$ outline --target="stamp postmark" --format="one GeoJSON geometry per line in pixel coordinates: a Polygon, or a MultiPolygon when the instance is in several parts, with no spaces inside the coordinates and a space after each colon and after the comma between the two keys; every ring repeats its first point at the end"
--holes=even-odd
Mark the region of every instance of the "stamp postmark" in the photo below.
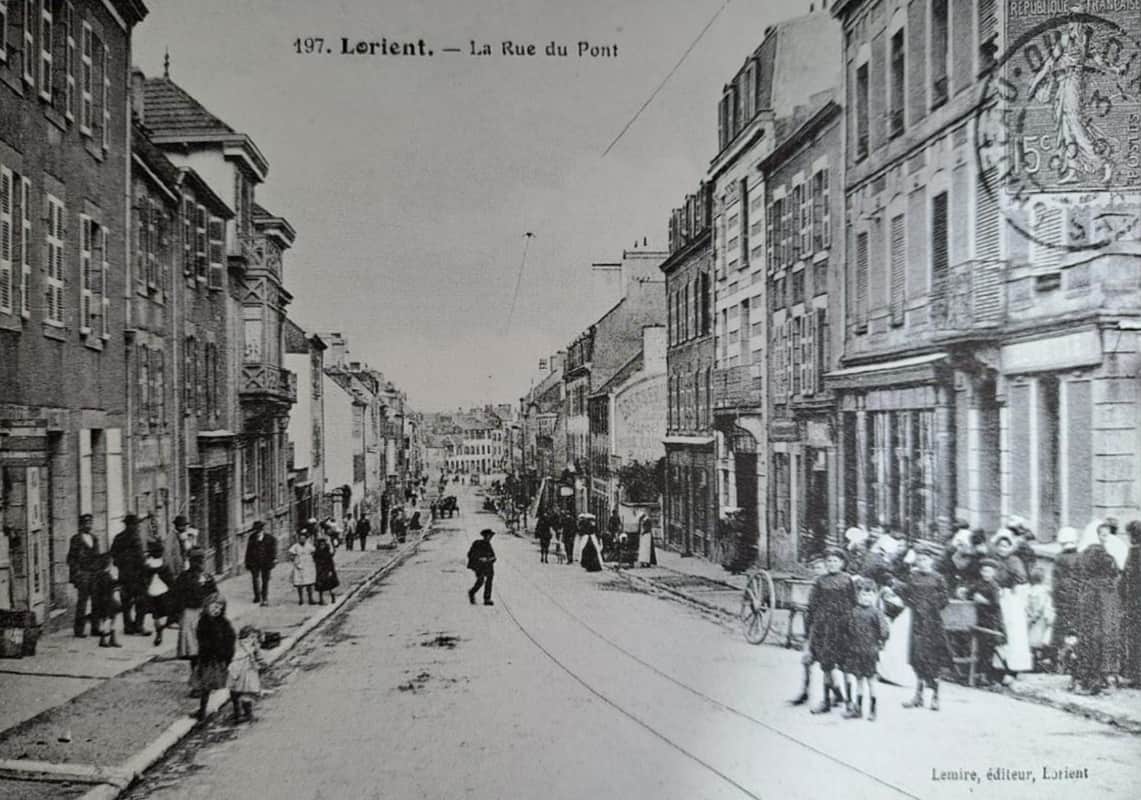
{"type": "Polygon", "coordinates": [[[1138,191],[1141,185],[1141,16],[1132,8],[1135,0],[1085,0],[1089,3],[1123,8],[1124,24],[1071,6],[1067,13],[1047,15],[1058,10],[1058,0],[1008,0],[1006,32],[1011,45],[998,58],[983,81],[976,114],[975,141],[982,190],[989,193],[1009,223],[1038,246],[1071,251],[1099,249],[1125,239],[1141,239],[1138,191]],[[1033,222],[1042,209],[1066,210],[1064,231],[1052,228],[1047,238],[1033,222]]]}

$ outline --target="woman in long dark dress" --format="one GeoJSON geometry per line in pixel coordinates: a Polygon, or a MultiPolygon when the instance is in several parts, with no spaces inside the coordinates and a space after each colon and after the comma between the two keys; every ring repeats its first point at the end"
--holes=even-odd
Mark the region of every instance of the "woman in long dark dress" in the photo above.
{"type": "Polygon", "coordinates": [[[1055,609],[1055,621],[1053,631],[1053,641],[1057,651],[1058,670],[1065,673],[1071,672],[1070,654],[1075,652],[1078,633],[1078,611],[1080,596],[1080,555],[1077,549],[1079,536],[1077,530],[1071,527],[1063,527],[1055,538],[1061,549],[1054,562],[1051,579],[1053,604],[1055,609]]]}
{"type": "Polygon", "coordinates": [[[931,710],[939,710],[939,688],[938,679],[941,669],[952,663],[941,613],[950,600],[944,577],[933,570],[934,552],[922,551],[917,554],[915,566],[907,582],[900,584],[897,589],[898,595],[912,611],[911,620],[909,662],[917,677],[915,696],[903,705],[908,708],[923,707],[923,689],[932,688],[931,710]]]}
{"type": "Polygon", "coordinates": [[[1121,639],[1120,635],[1121,609],[1118,593],[1119,567],[1105,546],[1110,534],[1110,528],[1103,523],[1097,527],[1097,541],[1080,552],[1078,563],[1081,577],[1078,617],[1079,644],[1077,652],[1076,677],[1082,688],[1094,695],[1108,687],[1108,677],[1119,675],[1121,664],[1121,639]]]}
{"type": "Polygon", "coordinates": [[[1141,521],[1134,520],[1128,523],[1126,530],[1130,539],[1130,547],[1123,575],[1119,584],[1119,593],[1123,611],[1122,638],[1124,661],[1122,672],[1123,678],[1135,687],[1141,684],[1141,521]]]}
{"type": "Polygon", "coordinates": [[[592,525],[587,527],[580,555],[580,562],[583,568],[589,572],[594,572],[601,571],[600,546],[598,541],[598,537],[592,525]]]}
{"type": "Polygon", "coordinates": [[[330,596],[330,602],[336,602],[335,590],[339,585],[339,579],[337,575],[334,560],[334,553],[327,538],[319,538],[313,554],[313,559],[315,566],[315,587],[321,605],[325,604],[324,593],[328,592],[330,596]]]}

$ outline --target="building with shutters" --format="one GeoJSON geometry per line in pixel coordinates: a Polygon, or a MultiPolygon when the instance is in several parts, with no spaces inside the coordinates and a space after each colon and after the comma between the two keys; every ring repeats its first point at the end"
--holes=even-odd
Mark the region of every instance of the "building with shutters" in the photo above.
{"type": "MultiPolygon", "coordinates": [[[[1141,278],[1136,230],[1112,233],[1110,219],[1138,218],[1138,173],[1095,154],[1080,163],[1066,145],[1032,135],[1011,183],[998,187],[999,161],[987,155],[987,143],[998,139],[990,127],[1016,117],[1047,135],[1081,120],[1059,120],[1058,85],[1037,93],[1028,91],[1034,73],[995,59],[1044,20],[1031,5],[998,6],[993,0],[914,0],[877,3],[841,0],[832,9],[844,28],[845,89],[847,101],[845,212],[848,219],[843,364],[825,379],[839,397],[844,484],[839,503],[846,523],[883,524],[911,537],[935,537],[948,531],[954,516],[990,530],[1017,513],[1048,543],[1062,525],[1083,525],[1095,516],[1137,514],[1141,473],[1138,463],[1138,318],[1141,278]],[[994,94],[987,95],[987,76],[997,68],[1025,100],[1017,116],[994,94]],[[1106,175],[1131,192],[1107,192],[1106,175]],[[1032,189],[1012,190],[1033,171],[1032,189]]],[[[1141,20],[1125,11],[1108,16],[1136,36],[1141,20]]],[[[1043,77],[1047,85],[1065,77],[1060,72],[1043,77]]]]}
{"type": "Polygon", "coordinates": [[[715,440],[713,426],[713,380],[715,349],[713,330],[713,271],[711,238],[713,185],[703,181],[696,192],[686,196],[684,205],[672,211],[669,226],[669,257],[660,265],[666,281],[667,315],[667,402],[665,446],[666,462],[663,507],[663,534],[667,542],[679,551],[702,554],[718,560],[722,549],[718,536],[715,440]]]}
{"type": "Polygon", "coordinates": [[[808,104],[774,123],[772,152],[758,165],[765,187],[765,263],[768,298],[769,356],[767,364],[768,557],[776,566],[805,561],[822,550],[836,531],[837,516],[834,502],[840,483],[836,452],[834,395],[824,387],[823,375],[832,369],[840,348],[832,339],[838,303],[842,297],[837,278],[841,271],[843,193],[832,187],[842,174],[843,111],[838,103],[839,73],[835,89],[814,95],[808,104]]]}
{"type": "Polygon", "coordinates": [[[766,364],[769,339],[765,235],[766,193],[760,163],[773,151],[775,120],[791,116],[805,100],[838,84],[840,55],[839,27],[826,12],[814,12],[768,27],[762,41],[723,90],[718,113],[718,152],[711,162],[707,178],[713,185],[713,216],[712,245],[715,274],[715,368],[713,376],[712,401],[717,443],[719,507],[740,509],[740,517],[758,536],[762,561],[769,559],[769,535],[761,535],[768,519],[768,428],[766,412],[766,364]]]}
{"type": "Polygon", "coordinates": [[[19,1],[0,5],[0,466],[0,607],[31,610],[39,623],[47,621],[51,611],[74,602],[66,562],[69,541],[83,512],[93,515],[93,532],[103,548],[120,529],[128,506],[124,452],[128,422],[124,298],[128,289],[128,205],[132,131],[127,109],[132,31],[148,12],[138,0],[19,1]]]}
{"type": "Polygon", "coordinates": [[[298,389],[296,405],[290,415],[288,428],[290,472],[290,488],[293,500],[293,524],[295,528],[310,518],[324,519],[331,514],[325,493],[324,356],[327,346],[319,334],[306,332],[292,320],[287,320],[284,336],[284,366],[297,376],[298,389]]]}

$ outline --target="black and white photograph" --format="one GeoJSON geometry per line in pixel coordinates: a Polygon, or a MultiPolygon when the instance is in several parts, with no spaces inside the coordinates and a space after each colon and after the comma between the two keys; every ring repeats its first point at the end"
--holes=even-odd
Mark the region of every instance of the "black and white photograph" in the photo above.
{"type": "Polygon", "coordinates": [[[0,0],[0,800],[582,800],[1030,800],[1141,795],[1141,0],[0,0]]]}

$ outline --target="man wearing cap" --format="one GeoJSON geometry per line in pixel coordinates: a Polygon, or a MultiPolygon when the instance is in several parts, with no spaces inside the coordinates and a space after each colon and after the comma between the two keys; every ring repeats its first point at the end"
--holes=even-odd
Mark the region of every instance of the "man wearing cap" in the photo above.
{"type": "Polygon", "coordinates": [[[494,573],[495,554],[491,544],[491,539],[494,535],[494,531],[490,529],[482,529],[481,538],[472,542],[468,554],[468,568],[476,573],[476,582],[468,592],[469,602],[475,604],[475,595],[483,587],[484,605],[494,605],[491,598],[494,573]]]}
{"type": "Polygon", "coordinates": [[[79,531],[71,537],[67,559],[69,571],[69,582],[76,588],[77,596],[73,631],[76,637],[86,637],[85,629],[89,616],[89,606],[93,581],[100,568],[99,545],[91,531],[93,519],[92,514],[87,513],[79,515],[79,531]]]}
{"type": "Polygon", "coordinates": [[[145,575],[145,556],[143,539],[139,530],[139,518],[134,514],[127,514],[124,520],[124,529],[114,538],[110,550],[111,555],[119,576],[125,634],[150,635],[143,627],[143,618],[146,612],[145,575]]]}
{"type": "Polygon", "coordinates": [[[264,523],[259,520],[253,523],[251,533],[247,541],[244,566],[250,572],[253,588],[254,602],[268,607],[268,585],[271,572],[276,563],[277,545],[275,537],[264,530],[264,523]]]}
{"type": "Polygon", "coordinates": [[[190,550],[198,545],[199,532],[196,528],[190,527],[187,518],[184,516],[180,515],[175,517],[173,522],[183,558],[188,560],[190,550]]]}

